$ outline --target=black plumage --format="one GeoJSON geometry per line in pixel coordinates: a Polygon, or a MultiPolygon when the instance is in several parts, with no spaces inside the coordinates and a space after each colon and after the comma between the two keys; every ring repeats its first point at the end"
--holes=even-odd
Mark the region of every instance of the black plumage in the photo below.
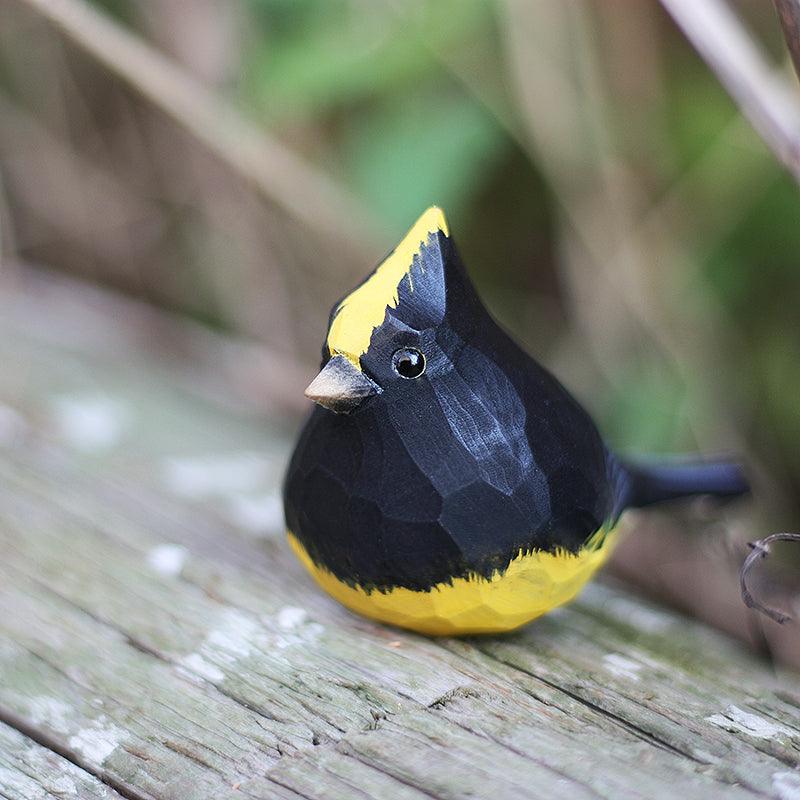
{"type": "Polygon", "coordinates": [[[384,276],[380,276],[348,306],[348,298],[334,308],[320,376],[308,391],[318,402],[298,441],[285,481],[286,524],[314,562],[349,586],[384,592],[400,587],[422,592],[457,578],[490,580],[501,574],[518,554],[537,552],[579,554],[589,541],[596,549],[626,507],[694,493],[738,494],[747,488],[738,466],[726,464],[630,466],[609,452],[591,418],[554,376],[530,357],[497,325],[478,299],[441,216],[440,224],[426,223],[391,297],[381,295],[384,276]],[[382,321],[369,331],[369,344],[364,353],[347,352],[334,330],[337,315],[347,313],[344,326],[359,324],[367,303],[381,305],[382,321]]]}

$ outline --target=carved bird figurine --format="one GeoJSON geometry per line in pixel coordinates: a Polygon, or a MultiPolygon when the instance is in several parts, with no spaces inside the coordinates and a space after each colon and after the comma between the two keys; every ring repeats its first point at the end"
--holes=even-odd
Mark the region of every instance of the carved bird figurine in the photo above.
{"type": "Polygon", "coordinates": [[[438,636],[511,630],[572,599],[608,557],[617,537],[617,523],[624,509],[697,494],[735,496],[748,491],[740,466],[729,462],[629,463],[609,451],[589,415],[555,378],[527,354],[495,322],[480,301],[463,268],[442,211],[434,206],[423,214],[396,249],[331,311],[321,370],[305,392],[316,405],[299,438],[285,478],[284,497],[288,536],[293,549],[323,589],[354,611],[391,624],[438,636]]]}

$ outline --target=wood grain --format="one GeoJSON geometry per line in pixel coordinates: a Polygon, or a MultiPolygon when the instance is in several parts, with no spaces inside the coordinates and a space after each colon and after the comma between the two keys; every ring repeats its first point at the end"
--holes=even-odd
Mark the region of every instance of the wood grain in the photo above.
{"type": "Polygon", "coordinates": [[[119,800],[120,795],[92,775],[51,750],[36,743],[15,729],[0,723],[0,797],[20,798],[24,800],[55,800],[66,797],[79,797],[88,800],[119,800]]]}
{"type": "MultiPolygon", "coordinates": [[[[800,682],[794,674],[775,675],[738,643],[696,622],[632,596],[615,586],[596,583],[575,603],[510,636],[433,640],[387,628],[351,615],[315,588],[284,542],[277,491],[294,423],[263,419],[232,402],[225,404],[193,392],[184,370],[179,380],[140,353],[129,362],[121,344],[113,354],[41,329],[41,318],[27,326],[23,315],[0,314],[0,761],[0,797],[43,798],[71,796],[145,798],[521,798],[800,797],[800,682]]],[[[10,291],[0,301],[0,310],[15,301],[10,291]]]]}

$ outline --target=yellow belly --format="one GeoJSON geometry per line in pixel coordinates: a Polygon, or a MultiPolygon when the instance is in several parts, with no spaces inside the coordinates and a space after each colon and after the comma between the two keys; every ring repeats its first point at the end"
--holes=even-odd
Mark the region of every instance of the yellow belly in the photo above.
{"type": "Polygon", "coordinates": [[[460,635],[509,631],[516,628],[573,599],[583,586],[607,559],[617,537],[615,529],[609,532],[599,531],[578,554],[536,552],[520,555],[513,559],[506,570],[487,579],[481,576],[454,579],[449,583],[440,583],[425,592],[398,587],[387,591],[370,591],[346,585],[326,569],[315,564],[300,541],[289,531],[287,535],[292,549],[322,588],[344,605],[357,613],[393,625],[432,635],[460,635]]]}

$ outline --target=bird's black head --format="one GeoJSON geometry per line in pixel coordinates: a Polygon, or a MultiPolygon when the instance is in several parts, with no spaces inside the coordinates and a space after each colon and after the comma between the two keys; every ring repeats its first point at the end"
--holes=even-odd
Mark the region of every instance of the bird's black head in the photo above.
{"type": "Polygon", "coordinates": [[[434,381],[452,368],[453,357],[470,329],[493,324],[478,300],[465,274],[441,210],[434,207],[425,212],[394,251],[355,289],[333,308],[323,352],[323,369],[305,392],[312,400],[337,413],[354,413],[371,397],[385,393],[413,404],[420,385],[434,381]],[[458,320],[459,334],[451,323],[455,316],[458,320]]]}
{"type": "Polygon", "coordinates": [[[567,550],[575,552],[603,525],[611,509],[605,449],[592,421],[560,384],[502,331],[481,304],[464,271],[440,209],[428,209],[402,242],[361,285],[333,309],[323,352],[323,368],[305,393],[320,405],[304,428],[288,471],[285,492],[288,525],[314,560],[344,580],[364,586],[425,589],[454,577],[501,572],[519,552],[567,550]]]}

